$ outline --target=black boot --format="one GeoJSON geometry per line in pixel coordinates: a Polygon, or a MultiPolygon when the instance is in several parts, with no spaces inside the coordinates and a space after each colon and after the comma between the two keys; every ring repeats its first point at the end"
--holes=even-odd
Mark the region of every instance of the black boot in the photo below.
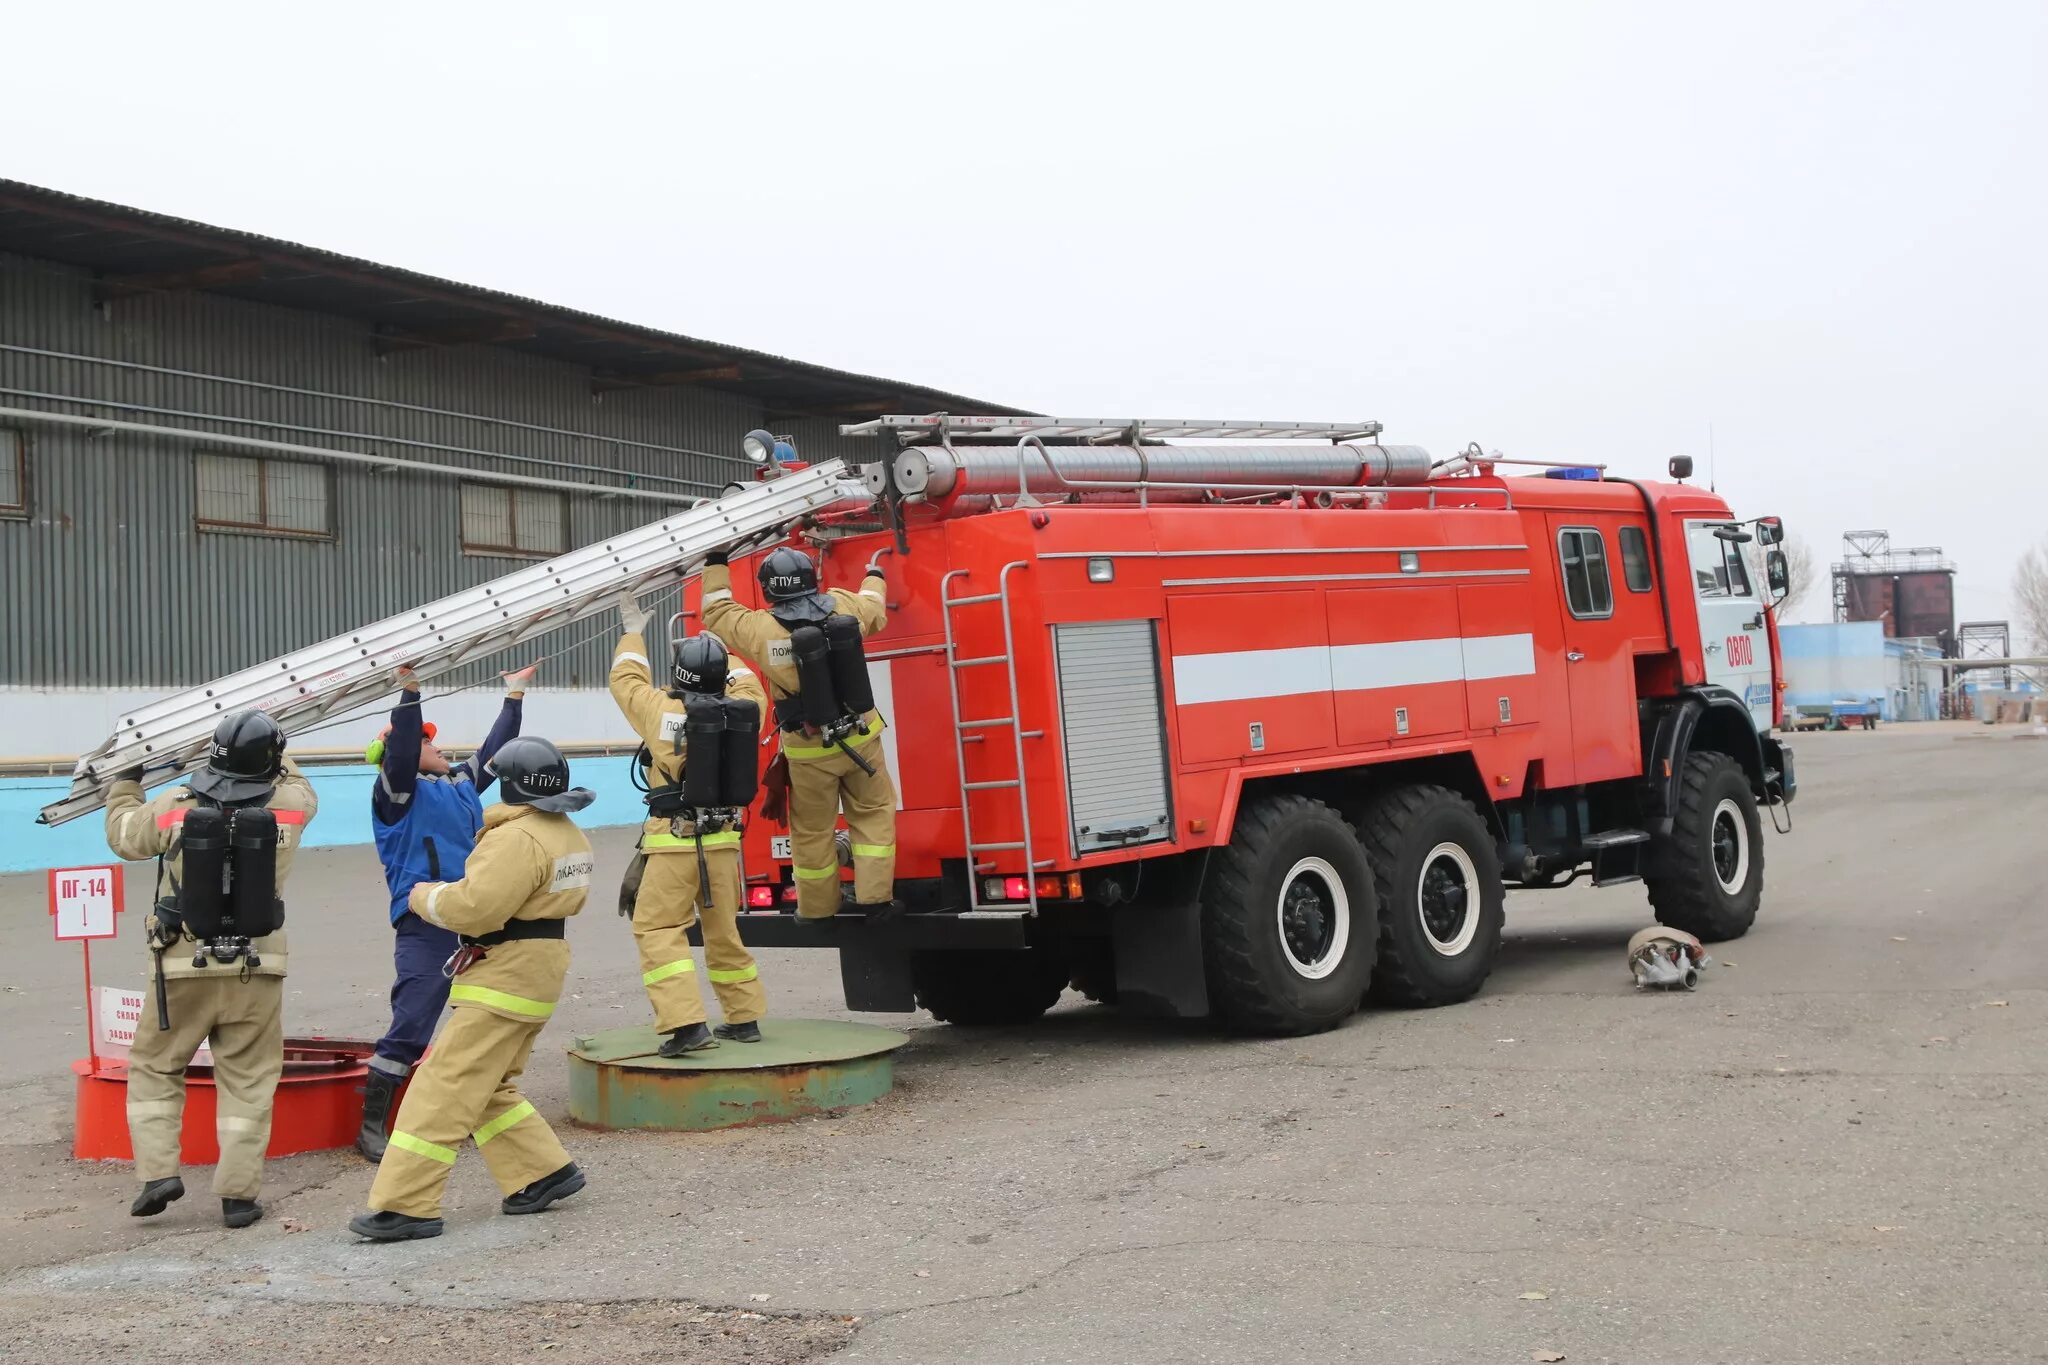
{"type": "Polygon", "coordinates": [[[715,1047],[719,1044],[705,1023],[700,1022],[671,1031],[658,1050],[658,1055],[665,1058],[679,1058],[693,1052],[715,1047]]]}
{"type": "Polygon", "coordinates": [[[501,1212],[510,1215],[538,1213],[554,1202],[574,1194],[585,1187],[585,1175],[572,1162],[505,1198],[501,1205],[501,1212]]]}
{"type": "Polygon", "coordinates": [[[131,1217],[150,1217],[160,1214],[173,1202],[183,1197],[185,1191],[181,1177],[174,1176],[146,1182],[143,1188],[131,1205],[131,1217]]]}
{"type": "Polygon", "coordinates": [[[222,1198],[222,1223],[229,1228],[242,1228],[253,1224],[263,1216],[263,1209],[258,1201],[251,1199],[222,1198]]]}
{"type": "Polygon", "coordinates": [[[441,1218],[422,1218],[389,1211],[360,1213],[349,1222],[349,1230],[358,1236],[372,1241],[387,1242],[436,1237],[442,1234],[444,1226],[441,1218]]]}
{"type": "Polygon", "coordinates": [[[757,1020],[737,1023],[729,1022],[722,1023],[713,1030],[716,1038],[743,1043],[755,1043],[761,1041],[762,1034],[757,1020]]]}
{"type": "Polygon", "coordinates": [[[852,908],[860,914],[865,924],[885,924],[906,913],[905,903],[898,898],[881,902],[852,902],[852,908]]]}
{"type": "Polygon", "coordinates": [[[371,1065],[366,1072],[362,1121],[355,1145],[357,1152],[373,1163],[380,1162],[388,1144],[388,1128],[391,1112],[402,1079],[371,1065]]]}

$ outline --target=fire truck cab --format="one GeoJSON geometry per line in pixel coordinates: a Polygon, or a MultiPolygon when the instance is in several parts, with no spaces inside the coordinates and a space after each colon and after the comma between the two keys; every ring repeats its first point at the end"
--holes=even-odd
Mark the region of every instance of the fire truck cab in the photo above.
{"type": "MultiPolygon", "coordinates": [[[[820,556],[822,581],[849,585],[883,551],[891,618],[867,656],[899,796],[897,886],[909,912],[884,923],[796,919],[786,833],[757,817],[746,839],[750,944],[837,946],[849,1006],[869,1010],[925,1009],[955,1023],[1015,1023],[1041,1014],[1069,985],[1126,1009],[1219,1019],[1242,1031],[1285,1034],[1333,1028],[1368,999],[1411,1006],[1453,1003],[1479,991],[1499,950],[1505,887],[1644,884],[1658,920],[1711,941],[1741,936],[1757,915],[1763,888],[1762,814],[1794,798],[1793,755],[1773,734],[1782,703],[1774,605],[1786,572],[1774,519],[1739,521],[1720,496],[1680,481],[1633,480],[1578,466],[1505,475],[1497,457],[1434,462],[1418,448],[1380,445],[1377,425],[1173,424],[927,417],[862,424],[882,448],[865,473],[876,507],[814,519],[799,534],[820,556]],[[1168,438],[1244,441],[1263,444],[1169,445],[1168,438]]],[[[735,591],[755,592],[751,558],[734,558],[735,591]]]]}

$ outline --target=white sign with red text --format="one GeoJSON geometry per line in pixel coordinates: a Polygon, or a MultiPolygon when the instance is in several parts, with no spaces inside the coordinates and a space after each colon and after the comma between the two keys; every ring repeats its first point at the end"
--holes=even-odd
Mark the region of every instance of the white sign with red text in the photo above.
{"type": "Polygon", "coordinates": [[[54,923],[55,936],[59,941],[116,937],[116,915],[122,900],[122,868],[118,865],[54,869],[49,870],[49,907],[54,923]]]}
{"type": "MultiPolygon", "coordinates": [[[[147,1006],[145,991],[101,986],[98,990],[95,1011],[98,1042],[103,1051],[117,1055],[125,1053],[133,1044],[137,1027],[147,1006]]],[[[192,1065],[211,1066],[212,1059],[209,1047],[203,1043],[192,1061],[192,1065]]]]}

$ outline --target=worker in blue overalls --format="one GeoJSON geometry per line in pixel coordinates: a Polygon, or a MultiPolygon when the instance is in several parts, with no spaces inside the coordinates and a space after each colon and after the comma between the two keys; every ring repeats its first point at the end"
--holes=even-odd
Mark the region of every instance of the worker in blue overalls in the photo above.
{"type": "Polygon", "coordinates": [[[395,934],[391,1024],[368,1061],[358,1151],[374,1163],[382,1160],[398,1091],[428,1047],[452,984],[442,968],[459,947],[457,934],[424,921],[407,907],[415,884],[458,880],[483,826],[482,794],[492,783],[491,759],[503,744],[520,733],[524,692],[538,666],[505,675],[506,696],[499,716],[475,756],[453,764],[435,743],[436,727],[423,719],[418,677],[409,667],[399,669],[401,697],[386,728],[365,755],[380,771],[372,793],[374,837],[390,893],[389,914],[395,934]]]}

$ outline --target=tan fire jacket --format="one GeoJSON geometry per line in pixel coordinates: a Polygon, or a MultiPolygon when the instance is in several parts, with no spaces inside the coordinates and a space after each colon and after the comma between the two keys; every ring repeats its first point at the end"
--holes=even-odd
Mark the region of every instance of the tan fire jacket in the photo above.
{"type": "MultiPolygon", "coordinates": [[[[648,778],[650,787],[681,782],[687,755],[684,734],[686,703],[655,685],[641,633],[627,633],[616,648],[609,679],[610,694],[654,759],[648,778]]],[[[649,816],[643,823],[642,850],[648,853],[695,852],[696,844],[689,822],[649,816]]],[[[757,677],[737,656],[730,656],[725,696],[750,700],[762,709],[764,725],[770,723],[770,707],[757,677]]],[[[704,848],[739,846],[738,830],[704,835],[704,848]]]]}
{"type": "MultiPolygon", "coordinates": [[[[484,831],[466,862],[462,880],[449,883],[420,883],[410,893],[409,908],[426,920],[465,936],[475,937],[493,933],[514,920],[568,919],[582,910],[594,872],[594,856],[588,839],[568,816],[500,802],[484,811],[484,831]]],[[[450,1004],[478,1007],[509,1019],[535,1023],[549,1018],[558,1002],[570,957],[566,940],[524,938],[489,947],[485,956],[459,975],[450,991],[450,1004]]]]}
{"type": "MultiPolygon", "coordinates": [[[[139,860],[163,856],[163,871],[152,903],[151,928],[155,903],[171,896],[183,877],[180,833],[186,813],[203,802],[187,785],[173,786],[147,801],[140,782],[119,779],[109,788],[105,820],[106,835],[111,851],[125,860],[139,860]]],[[[276,866],[277,894],[283,898],[287,875],[309,824],[319,805],[313,787],[296,764],[287,758],[266,807],[278,814],[279,842],[276,866]]],[[[252,950],[262,961],[252,974],[282,976],[287,973],[287,945],[283,929],[252,942],[252,950]]],[[[238,972],[242,965],[193,967],[191,953],[174,946],[164,953],[163,966],[166,978],[238,972]]]]}
{"type": "MultiPolygon", "coordinates": [[[[733,597],[728,565],[708,565],[702,572],[704,628],[714,633],[763,672],[773,698],[795,697],[801,690],[789,640],[791,632],[768,610],[743,607],[733,597]]],[[[858,592],[838,587],[828,592],[837,610],[858,620],[864,637],[873,637],[887,624],[885,582],[879,575],[866,575],[858,592]]],[[[806,744],[800,735],[785,734],[782,750],[791,759],[819,758],[837,752],[836,748],[806,744]]],[[[864,728],[869,735],[878,733],[879,718],[871,713],[864,728]]]]}

